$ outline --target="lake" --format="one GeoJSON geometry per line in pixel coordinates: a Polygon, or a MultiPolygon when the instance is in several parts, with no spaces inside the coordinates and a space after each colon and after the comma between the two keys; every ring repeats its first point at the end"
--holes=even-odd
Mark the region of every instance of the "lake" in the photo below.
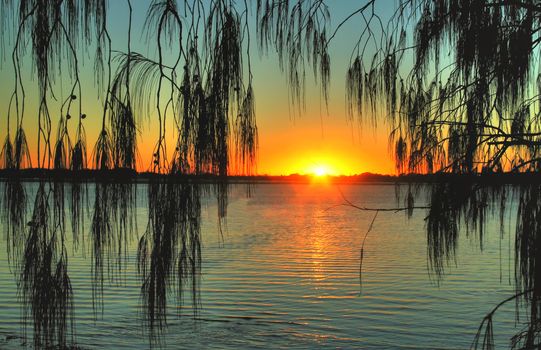
{"type": "MultiPolygon", "coordinates": [[[[410,220],[403,212],[379,212],[367,237],[364,250],[361,282],[359,271],[361,245],[375,214],[344,206],[344,198],[358,205],[376,208],[396,208],[395,186],[386,184],[340,185],[314,183],[310,184],[259,184],[248,197],[244,185],[233,186],[230,190],[226,221],[219,222],[215,197],[204,194],[201,212],[201,275],[194,300],[190,285],[183,289],[182,305],[176,298],[176,288],[170,288],[167,297],[167,321],[152,334],[145,322],[140,276],[137,270],[137,250],[139,239],[147,226],[148,210],[145,184],[138,184],[135,212],[136,223],[126,241],[120,262],[111,254],[106,256],[102,298],[96,303],[93,283],[92,240],[89,236],[92,208],[85,210],[84,233],[76,249],[67,234],[68,270],[73,290],[74,341],[82,349],[146,349],[151,346],[175,349],[258,349],[279,348],[302,349],[324,348],[405,349],[468,349],[483,318],[496,304],[515,293],[514,234],[516,210],[509,210],[505,218],[505,234],[501,236],[499,215],[496,211],[487,220],[483,239],[462,229],[457,245],[456,255],[449,263],[442,279],[431,272],[428,256],[425,220],[426,210],[415,210],[410,220]]],[[[0,349],[32,347],[32,325],[30,320],[25,340],[18,278],[8,260],[5,235],[0,253],[0,349]]],[[[494,331],[497,348],[508,348],[510,338],[522,324],[515,321],[515,302],[510,302],[499,309],[494,318],[494,331]]],[[[29,202],[33,202],[37,184],[26,183],[29,202]]],[[[94,203],[94,186],[89,184],[88,203],[94,203]]],[[[422,192],[415,205],[424,205],[422,192]]],[[[1,229],[5,231],[6,222],[2,218],[1,229]]],[[[517,206],[511,199],[508,208],[517,206]]]]}

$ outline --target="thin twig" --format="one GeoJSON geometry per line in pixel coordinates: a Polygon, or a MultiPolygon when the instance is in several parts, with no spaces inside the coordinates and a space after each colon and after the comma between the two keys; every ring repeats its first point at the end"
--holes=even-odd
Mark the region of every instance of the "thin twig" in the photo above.
{"type": "Polygon", "coordinates": [[[362,294],[362,269],[364,254],[364,249],[366,241],[368,235],[371,231],[373,227],[375,221],[379,212],[380,211],[376,211],[372,220],[364,237],[361,247],[360,255],[359,274],[359,282],[360,294],[362,294]]]}

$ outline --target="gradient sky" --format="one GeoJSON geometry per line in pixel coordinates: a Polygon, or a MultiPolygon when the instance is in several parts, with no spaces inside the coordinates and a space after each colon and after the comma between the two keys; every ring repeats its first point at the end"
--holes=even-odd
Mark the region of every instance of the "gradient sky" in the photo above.
{"type": "MultiPolygon", "coordinates": [[[[329,173],[350,175],[364,172],[385,173],[394,173],[394,163],[387,147],[389,128],[381,117],[376,129],[367,123],[361,126],[358,122],[348,121],[345,106],[345,76],[352,47],[361,26],[361,19],[354,18],[342,29],[330,46],[331,62],[331,76],[330,97],[328,113],[320,96],[318,87],[313,79],[310,67],[307,67],[306,109],[299,115],[291,112],[285,75],[280,72],[275,54],[260,55],[255,44],[255,17],[251,27],[253,40],[252,59],[257,120],[260,140],[257,167],[257,174],[286,175],[292,173],[311,173],[322,167],[329,173]]],[[[84,82],[83,112],[88,115],[85,124],[89,154],[95,142],[101,125],[101,104],[94,84],[93,51],[91,47],[89,53],[81,54],[81,77],[84,82]]],[[[24,125],[31,151],[35,154],[37,133],[35,119],[37,112],[37,82],[28,56],[24,64],[24,79],[27,92],[25,121],[24,125]]],[[[109,26],[115,50],[126,51],[128,22],[125,1],[110,1],[109,26]]],[[[134,9],[133,18],[132,50],[154,57],[157,48],[148,45],[141,34],[149,1],[132,1],[134,9]]],[[[5,139],[5,120],[9,100],[14,84],[11,62],[8,58],[2,64],[0,75],[0,139],[5,139]]],[[[139,137],[140,159],[138,169],[145,170],[149,168],[153,144],[157,136],[157,126],[151,121],[143,121],[139,137]]],[[[329,1],[333,27],[360,5],[358,0],[329,1]]],[[[66,96],[70,84],[59,81],[55,87],[56,96],[66,96]]],[[[52,102],[53,120],[60,109],[52,102]]]]}

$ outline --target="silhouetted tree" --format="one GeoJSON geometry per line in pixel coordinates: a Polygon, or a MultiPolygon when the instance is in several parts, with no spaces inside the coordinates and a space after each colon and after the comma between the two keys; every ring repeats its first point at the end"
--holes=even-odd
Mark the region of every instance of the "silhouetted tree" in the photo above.
{"type": "MultiPolygon", "coordinates": [[[[145,319],[152,330],[155,325],[161,328],[171,281],[176,277],[180,302],[184,286],[191,280],[194,309],[197,310],[197,290],[200,261],[200,204],[201,186],[188,178],[180,184],[173,177],[206,174],[219,175],[220,183],[212,187],[217,197],[220,217],[225,217],[227,200],[226,178],[234,160],[235,171],[250,173],[254,167],[258,143],[250,55],[249,5],[247,1],[237,2],[228,0],[192,1],[154,0],[149,3],[145,26],[148,42],[157,45],[157,57],[147,57],[132,51],[132,3],[127,0],[128,38],[126,52],[113,53],[111,39],[107,25],[108,5],[106,0],[34,0],[26,1],[0,0],[2,40],[1,55],[7,52],[10,34],[14,39],[11,54],[15,82],[7,113],[7,135],[0,154],[1,167],[16,170],[32,166],[22,121],[25,116],[27,82],[22,79],[23,60],[30,53],[37,76],[39,110],[35,122],[37,126],[37,168],[53,169],[58,173],[79,172],[88,167],[100,170],[124,169],[135,170],[137,165],[137,139],[140,124],[155,114],[159,135],[154,147],[150,171],[170,176],[155,179],[148,185],[149,218],[146,232],[141,238],[139,256],[145,319]],[[89,162],[84,124],[86,117],[82,100],[87,83],[80,80],[80,56],[87,54],[88,47],[95,47],[94,64],[102,107],[101,128],[89,162]],[[58,80],[71,86],[65,97],[59,95],[58,80]],[[51,111],[51,101],[61,100],[60,112],[51,111]],[[176,139],[175,145],[168,145],[166,139],[176,139]],[[69,124],[77,122],[74,135],[69,124]],[[166,130],[171,120],[175,128],[166,130]],[[58,124],[55,139],[53,124],[58,124]],[[12,140],[10,129],[14,127],[15,133],[12,140]]],[[[69,346],[70,305],[72,296],[65,242],[64,182],[41,178],[31,221],[25,229],[26,196],[22,185],[14,178],[7,182],[3,198],[13,262],[21,264],[20,279],[25,313],[33,322],[36,347],[69,346]],[[44,280],[55,287],[51,294],[41,286],[44,280]]],[[[134,226],[135,186],[129,181],[111,181],[105,177],[94,186],[94,205],[90,230],[93,265],[93,294],[98,306],[103,289],[104,271],[115,274],[111,261],[121,267],[123,251],[134,226]]],[[[86,185],[72,173],[70,210],[72,232],[76,243],[84,225],[82,208],[86,197],[86,185]]]]}
{"type": "MultiPolygon", "coordinates": [[[[329,46],[340,34],[340,29],[348,22],[358,23],[358,35],[353,39],[350,63],[346,73],[346,97],[349,116],[362,120],[368,115],[374,125],[382,114],[391,126],[390,144],[398,172],[448,172],[466,174],[503,172],[539,171],[541,163],[540,80],[539,59],[540,55],[541,1],[531,0],[401,0],[388,12],[389,1],[380,0],[359,1],[359,7],[331,29],[327,0],[257,0],[259,40],[262,49],[275,48],[288,79],[294,102],[302,102],[306,64],[311,66],[316,78],[320,78],[324,99],[328,98],[329,69],[329,46]]],[[[505,210],[506,189],[501,187],[493,189],[473,181],[444,182],[432,187],[427,221],[428,255],[431,266],[438,275],[442,273],[445,262],[453,258],[460,223],[464,222],[468,229],[477,229],[481,237],[487,208],[498,202],[500,213],[505,210]]],[[[539,348],[540,302],[541,297],[539,254],[539,186],[520,186],[516,234],[516,277],[517,295],[507,300],[525,299],[530,307],[528,327],[512,339],[512,348],[539,348]]],[[[493,349],[492,317],[499,304],[486,318],[472,347],[493,349]]]]}
{"type": "Polygon", "coordinates": [[[325,98],[329,79],[329,44],[340,35],[340,28],[347,22],[358,22],[358,36],[353,39],[350,65],[346,74],[347,99],[350,115],[360,117],[368,115],[375,119],[383,113],[392,126],[391,140],[398,171],[430,172],[437,171],[468,173],[475,172],[538,170],[540,158],[539,91],[539,55],[541,4],[534,0],[517,1],[511,0],[400,0],[389,13],[388,2],[375,0],[359,1],[359,7],[331,31],[327,0],[257,0],[260,45],[266,49],[270,46],[275,48],[286,71],[294,96],[298,98],[301,94],[304,78],[304,65],[310,62],[316,76],[320,76],[325,98]]]}
{"type": "MultiPolygon", "coordinates": [[[[153,0],[149,5],[145,25],[148,39],[157,44],[157,57],[147,57],[131,50],[131,1],[125,1],[129,15],[127,52],[113,54],[107,23],[108,6],[106,0],[0,0],[1,29],[15,37],[11,53],[15,82],[7,113],[7,135],[0,154],[2,167],[17,170],[32,165],[22,121],[25,117],[26,85],[22,78],[22,63],[29,51],[38,84],[37,145],[36,167],[78,172],[88,166],[101,170],[137,168],[137,134],[144,116],[155,115],[159,134],[154,145],[150,171],[171,175],[149,183],[149,218],[146,232],[140,239],[138,259],[147,324],[163,324],[168,282],[177,275],[181,292],[185,277],[198,274],[201,188],[188,180],[177,184],[173,177],[212,173],[223,181],[214,187],[222,217],[227,199],[225,180],[234,159],[236,170],[250,174],[255,162],[258,142],[251,68],[249,12],[256,11],[258,45],[261,51],[275,50],[288,80],[293,103],[303,106],[307,65],[319,81],[323,100],[329,100],[331,45],[347,22],[358,21],[358,35],[352,41],[350,64],[345,74],[346,94],[349,115],[362,121],[367,114],[374,125],[382,113],[391,126],[390,140],[398,172],[440,172],[467,173],[540,170],[541,157],[539,53],[541,2],[533,0],[399,0],[391,12],[381,11],[380,5],[388,7],[388,0],[365,0],[342,21],[332,28],[328,0],[258,0],[252,8],[247,0],[153,0]],[[96,49],[94,63],[103,106],[100,131],[89,163],[87,153],[79,56],[92,44],[96,49]],[[71,87],[65,97],[54,94],[57,79],[67,80],[71,87]],[[50,101],[62,101],[57,120],[53,120],[50,101]],[[75,136],[70,134],[69,122],[77,121],[75,136]],[[168,135],[174,135],[175,146],[167,144],[168,135]],[[174,121],[174,130],[167,130],[168,121],[174,121]],[[57,126],[56,138],[52,140],[54,122],[57,126]]],[[[14,242],[25,242],[25,249],[19,249],[23,298],[34,320],[36,345],[66,345],[67,306],[72,302],[64,240],[64,185],[42,179],[36,197],[33,218],[23,230],[25,192],[16,180],[7,182],[4,198],[14,242]],[[44,295],[40,284],[45,280],[56,286],[53,296],[44,295]],[[46,297],[54,300],[52,308],[43,308],[46,297]]],[[[430,259],[437,274],[441,273],[444,261],[452,258],[461,217],[482,234],[486,203],[492,199],[488,188],[471,182],[433,186],[427,226],[430,259]]],[[[528,300],[532,308],[530,327],[515,342],[528,349],[535,345],[541,310],[537,245],[541,232],[538,226],[538,186],[522,187],[517,228],[517,295],[528,300]]],[[[105,181],[97,183],[92,227],[94,272],[98,295],[103,278],[103,252],[119,252],[131,222],[134,193],[129,189],[105,181]]],[[[73,232],[77,232],[82,223],[77,217],[84,196],[80,184],[73,182],[71,199],[73,232]]],[[[492,328],[487,326],[485,347],[490,349],[492,328]]],[[[414,203],[410,193],[406,204],[410,215],[414,203]]],[[[8,43],[1,41],[2,55],[8,43]]]]}

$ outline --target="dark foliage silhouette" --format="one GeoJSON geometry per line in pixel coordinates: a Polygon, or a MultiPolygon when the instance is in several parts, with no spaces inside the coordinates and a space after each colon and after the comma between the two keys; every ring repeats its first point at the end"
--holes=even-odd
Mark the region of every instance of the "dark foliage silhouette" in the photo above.
{"type": "Polygon", "coordinates": [[[39,186],[31,220],[27,226],[27,236],[24,248],[19,284],[21,290],[24,309],[24,321],[30,319],[33,326],[34,340],[34,346],[38,348],[56,346],[66,347],[74,341],[67,336],[72,333],[73,320],[73,294],[70,280],[67,270],[67,255],[62,232],[58,222],[50,222],[51,214],[48,197],[54,190],[42,181],[39,186]]]}
{"type": "MultiPolygon", "coordinates": [[[[401,0],[388,16],[378,12],[383,1],[366,0],[330,32],[330,21],[325,15],[327,6],[324,0],[261,1],[257,2],[260,46],[274,48],[282,61],[290,62],[285,67],[294,102],[301,99],[303,88],[304,64],[311,64],[325,87],[329,77],[322,66],[327,61],[328,47],[346,23],[359,20],[359,35],[352,42],[350,65],[346,75],[346,96],[350,117],[362,119],[371,115],[374,125],[378,114],[384,113],[391,126],[390,143],[398,172],[446,172],[466,174],[531,171],[539,171],[539,90],[538,81],[539,33],[541,10],[537,1],[448,1],[401,0]],[[318,48],[319,38],[326,35],[328,39],[318,48]]],[[[440,277],[446,264],[453,259],[461,222],[467,225],[467,231],[477,231],[481,244],[488,203],[496,199],[504,210],[505,189],[491,189],[474,181],[469,184],[440,183],[433,187],[427,219],[428,258],[431,269],[440,277]]],[[[517,293],[531,305],[528,329],[513,339],[513,347],[532,348],[536,345],[538,314],[536,284],[539,267],[535,262],[538,188],[533,189],[520,186],[516,236],[517,265],[516,274],[517,293]]],[[[486,332],[484,341],[477,337],[472,348],[493,349],[491,314],[484,322],[486,332]]]]}
{"type": "MultiPolygon", "coordinates": [[[[10,260],[17,270],[26,320],[32,320],[35,347],[68,346],[75,341],[70,338],[72,294],[66,249],[67,231],[71,231],[75,250],[84,239],[85,212],[90,196],[87,184],[76,176],[89,167],[102,173],[93,190],[94,200],[87,237],[92,251],[95,310],[99,310],[106,276],[116,280],[122,270],[126,246],[137,230],[135,217],[136,187],[132,172],[145,169],[160,175],[148,183],[148,224],[139,239],[138,267],[141,278],[142,312],[152,340],[166,324],[168,292],[176,281],[179,304],[189,283],[193,307],[197,311],[201,256],[200,237],[201,194],[210,192],[217,198],[220,223],[227,217],[228,175],[232,172],[251,174],[255,168],[258,144],[250,45],[249,12],[256,11],[257,43],[261,52],[275,51],[288,82],[292,102],[302,110],[308,66],[320,84],[322,100],[329,101],[331,46],[344,24],[359,20],[358,35],[352,42],[350,61],[345,76],[347,106],[351,119],[370,120],[375,126],[381,113],[391,125],[389,143],[399,172],[470,174],[466,181],[436,183],[429,190],[429,208],[414,207],[415,196],[408,190],[404,208],[357,208],[363,210],[401,210],[411,217],[413,210],[427,209],[427,256],[430,269],[439,279],[453,258],[462,224],[478,235],[482,250],[484,222],[491,204],[504,212],[507,187],[487,186],[474,179],[480,173],[539,171],[540,153],[539,31],[541,11],[538,1],[486,0],[401,0],[388,16],[377,12],[384,0],[359,1],[359,6],[333,28],[327,0],[260,0],[256,2],[219,0],[203,1],[153,0],[148,7],[145,24],[147,39],[157,45],[157,55],[148,57],[132,50],[132,3],[127,0],[128,36],[126,51],[114,53],[107,25],[108,6],[106,0],[68,1],[0,1],[1,29],[14,37],[11,55],[15,82],[7,111],[7,134],[0,153],[0,166],[14,172],[33,166],[22,119],[26,118],[27,82],[23,81],[23,61],[29,56],[38,79],[35,167],[54,170],[53,174],[70,174],[71,183],[66,216],[66,184],[53,177],[41,176],[30,221],[26,224],[27,194],[22,182],[12,175],[4,182],[2,204],[10,260]],[[81,55],[88,55],[88,47],[96,48],[93,61],[102,105],[100,133],[92,146],[87,143],[85,128],[84,89],[80,79],[81,55]],[[138,156],[139,129],[144,122],[152,122],[158,129],[150,163],[140,166],[138,156]],[[213,174],[216,183],[206,187],[193,178],[213,174]],[[58,81],[68,82],[69,92],[60,97],[55,88],[58,81]],[[60,110],[52,110],[53,101],[60,101],[60,110]]],[[[536,346],[539,322],[540,268],[538,246],[539,186],[519,186],[516,237],[516,295],[508,300],[525,300],[530,308],[528,327],[512,339],[512,347],[529,348],[536,346]]],[[[472,347],[492,349],[492,317],[498,306],[485,318],[472,347]]],[[[8,50],[2,35],[0,57],[8,50]]]]}
{"type": "MultiPolygon", "coordinates": [[[[120,173],[114,180],[107,177],[111,171],[137,170],[139,125],[156,111],[159,133],[149,170],[175,177],[209,174],[219,175],[220,183],[210,188],[218,200],[220,221],[225,219],[228,193],[226,179],[234,161],[235,171],[250,173],[256,160],[257,132],[249,48],[248,3],[236,4],[224,0],[186,2],[181,6],[172,0],[154,1],[149,5],[145,27],[148,31],[148,40],[158,42],[157,58],[146,57],[131,50],[132,8],[130,0],[125,1],[129,16],[127,52],[113,54],[111,38],[107,26],[108,7],[105,0],[91,0],[83,3],[70,1],[1,1],[0,8],[9,20],[2,20],[2,29],[14,35],[12,58],[15,84],[8,109],[7,134],[1,153],[2,168],[15,171],[32,166],[25,133],[22,127],[27,97],[22,62],[29,52],[37,75],[38,95],[36,166],[42,169],[54,169],[51,179],[45,176],[40,180],[31,221],[26,225],[26,187],[14,177],[5,181],[2,199],[10,260],[15,267],[21,265],[19,283],[28,320],[32,320],[35,347],[67,347],[75,341],[70,336],[72,294],[68,272],[66,241],[70,241],[75,251],[85,248],[85,235],[93,258],[92,277],[96,317],[101,307],[104,283],[121,279],[128,244],[137,232],[135,218],[136,184],[120,173]],[[84,87],[80,79],[80,56],[87,54],[88,47],[95,47],[94,64],[103,105],[100,132],[94,146],[89,149],[84,124],[87,117],[83,104],[84,87]],[[77,175],[89,167],[105,174],[92,187],[77,175]],[[58,97],[56,89],[57,80],[67,81],[71,87],[68,95],[58,97]],[[50,104],[59,97],[62,101],[57,120],[50,104]],[[177,53],[173,62],[166,62],[164,51],[173,48],[177,53]],[[71,173],[69,187],[54,176],[71,173]],[[169,134],[176,139],[173,152],[168,151],[169,134]],[[85,219],[90,215],[90,231],[85,233],[85,219]],[[10,137],[11,122],[15,122],[15,138],[10,137]],[[175,129],[166,131],[169,121],[173,121],[175,129]],[[93,194],[93,209],[86,211],[93,194]],[[45,291],[45,284],[56,287],[45,291]],[[92,161],[87,162],[88,150],[92,161]]],[[[142,296],[144,316],[151,335],[165,326],[166,300],[171,282],[177,280],[180,304],[186,284],[191,286],[193,309],[197,310],[200,261],[200,184],[159,179],[150,183],[148,192],[149,214],[147,229],[140,239],[139,266],[142,278],[142,296]]],[[[8,49],[2,36],[2,54],[8,49]]]]}

